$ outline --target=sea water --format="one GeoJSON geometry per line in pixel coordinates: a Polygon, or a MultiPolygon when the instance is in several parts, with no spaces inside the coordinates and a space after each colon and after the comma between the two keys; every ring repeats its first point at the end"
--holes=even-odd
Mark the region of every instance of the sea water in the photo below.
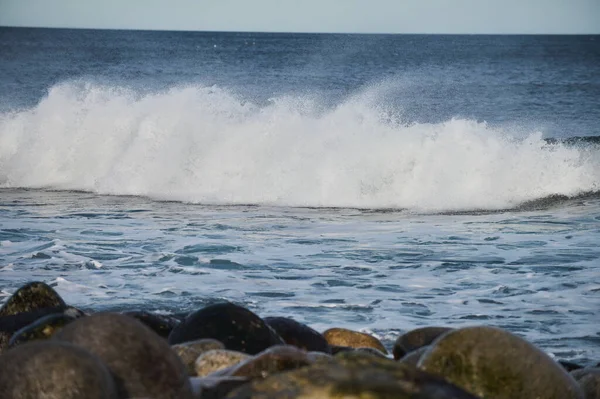
{"type": "Polygon", "coordinates": [[[89,310],[145,310],[180,314],[223,300],[241,303],[262,316],[290,316],[319,330],[339,326],[375,333],[389,346],[401,332],[420,326],[496,325],[524,336],[557,358],[592,364],[600,358],[600,36],[467,36],[275,34],[69,30],[0,28],[0,295],[6,298],[23,283],[36,279],[51,284],[69,303],[89,310]]]}

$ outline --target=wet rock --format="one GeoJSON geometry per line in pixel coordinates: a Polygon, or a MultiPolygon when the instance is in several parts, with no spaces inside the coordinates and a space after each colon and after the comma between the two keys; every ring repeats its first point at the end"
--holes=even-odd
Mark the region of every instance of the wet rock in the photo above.
{"type": "Polygon", "coordinates": [[[308,365],[312,363],[308,357],[306,352],[294,346],[288,345],[272,347],[236,365],[229,369],[222,370],[223,374],[238,377],[244,377],[249,379],[264,378],[272,374],[295,369],[308,365]]]}
{"type": "Polygon", "coordinates": [[[275,330],[280,337],[289,345],[293,345],[307,351],[315,351],[327,353],[330,353],[329,345],[323,336],[323,335],[306,325],[298,322],[290,318],[280,317],[268,317],[263,320],[275,330]]]}
{"type": "Polygon", "coordinates": [[[186,367],[188,374],[192,376],[196,375],[195,368],[195,362],[202,354],[211,350],[220,349],[224,349],[224,345],[219,341],[212,339],[202,339],[200,340],[192,341],[174,345],[170,347],[175,352],[186,367]]]}
{"type": "Polygon", "coordinates": [[[238,387],[247,383],[248,379],[240,377],[221,376],[223,377],[193,377],[189,379],[191,383],[195,398],[208,399],[220,399],[225,397],[229,392],[238,387]]]}
{"type": "Polygon", "coordinates": [[[196,376],[202,377],[233,366],[249,358],[249,355],[241,352],[221,349],[223,350],[211,350],[200,355],[196,360],[194,367],[196,376]]]}
{"type": "Polygon", "coordinates": [[[451,328],[443,327],[425,327],[423,328],[418,328],[410,331],[398,337],[394,345],[393,350],[394,359],[398,360],[410,352],[432,343],[438,337],[447,332],[452,330],[451,328]]]}
{"type": "Polygon", "coordinates": [[[246,308],[230,303],[221,303],[206,307],[189,315],[181,324],[174,328],[169,337],[169,341],[171,345],[204,338],[212,338],[221,341],[227,349],[239,351],[254,355],[272,346],[284,344],[282,338],[258,316],[246,308]]]}
{"type": "Polygon", "coordinates": [[[412,351],[408,353],[399,360],[399,362],[405,364],[409,365],[414,366],[416,367],[421,357],[429,348],[429,346],[424,346],[420,348],[412,351]]]}
{"type": "Polygon", "coordinates": [[[330,350],[332,355],[336,355],[339,353],[348,352],[352,352],[356,349],[348,346],[332,345],[330,345],[330,350]]]}
{"type": "Polygon", "coordinates": [[[441,375],[451,382],[474,394],[485,398],[556,399],[582,399],[583,395],[573,378],[558,364],[542,351],[523,339],[501,329],[490,327],[471,327],[450,331],[435,341],[420,359],[418,366],[425,371],[441,375]]]}
{"type": "Polygon", "coordinates": [[[376,349],[387,355],[388,352],[381,342],[376,338],[368,334],[342,328],[331,328],[322,333],[324,337],[330,345],[351,347],[354,348],[368,347],[376,349]]]}
{"type": "Polygon", "coordinates": [[[33,398],[56,399],[113,399],[118,397],[114,382],[107,368],[99,359],[83,349],[67,343],[51,341],[44,341],[25,344],[10,350],[0,356],[0,390],[2,399],[22,399],[33,398]]]}
{"type": "Polygon", "coordinates": [[[68,324],[77,318],[63,314],[53,314],[44,317],[25,327],[19,330],[13,334],[7,346],[10,348],[32,341],[43,340],[51,338],[54,334],[68,324]]]}
{"type": "Polygon", "coordinates": [[[140,321],[159,335],[164,338],[167,339],[172,330],[180,323],[180,320],[175,317],[167,315],[161,315],[152,313],[145,311],[128,311],[122,313],[128,316],[132,317],[140,321]]]}
{"type": "Polygon", "coordinates": [[[30,312],[38,309],[47,308],[58,308],[62,309],[66,307],[65,302],[55,290],[43,282],[30,282],[17,290],[0,309],[0,316],[7,316],[25,312],[30,312]]]}
{"type": "Polygon", "coordinates": [[[476,397],[445,381],[442,378],[402,364],[368,354],[350,352],[339,355],[335,361],[318,362],[310,366],[283,373],[275,374],[265,379],[257,379],[231,392],[226,398],[233,399],[259,398],[264,399],[287,398],[312,398],[327,399],[332,398],[407,399],[477,399],[476,397]]]}
{"type": "Polygon", "coordinates": [[[582,389],[584,393],[586,399],[600,399],[600,367],[588,368],[583,368],[575,370],[570,373],[573,377],[578,383],[582,389]]]}
{"type": "Polygon", "coordinates": [[[580,365],[572,362],[561,360],[558,361],[558,362],[565,370],[569,372],[579,369],[583,368],[584,367],[580,365]]]}
{"type": "Polygon", "coordinates": [[[80,346],[95,355],[106,364],[115,379],[118,391],[122,397],[153,397],[181,399],[192,397],[190,383],[184,366],[165,340],[143,324],[135,319],[121,314],[111,313],[99,313],[79,319],[67,325],[53,337],[53,340],[68,342],[80,346]]]}

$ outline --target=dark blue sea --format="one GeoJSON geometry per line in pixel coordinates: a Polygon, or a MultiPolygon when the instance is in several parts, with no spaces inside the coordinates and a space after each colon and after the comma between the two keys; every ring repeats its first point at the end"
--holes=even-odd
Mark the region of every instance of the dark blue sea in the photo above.
{"type": "Polygon", "coordinates": [[[600,36],[350,35],[118,31],[0,28],[0,296],[5,298],[26,281],[39,280],[52,284],[69,304],[92,310],[144,309],[165,313],[183,313],[223,299],[243,304],[262,316],[287,315],[321,330],[336,326],[372,332],[389,345],[400,332],[420,326],[495,325],[524,336],[557,358],[589,364],[600,360],[600,36]]]}

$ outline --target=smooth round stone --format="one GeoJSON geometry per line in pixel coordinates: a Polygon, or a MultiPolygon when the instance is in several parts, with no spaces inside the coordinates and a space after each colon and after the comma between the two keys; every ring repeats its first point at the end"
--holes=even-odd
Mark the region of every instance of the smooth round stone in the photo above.
{"type": "Polygon", "coordinates": [[[196,359],[194,367],[195,375],[199,377],[207,376],[218,371],[226,369],[239,363],[249,358],[249,355],[241,352],[222,349],[218,350],[211,350],[202,354],[196,359]]]}
{"type": "Polygon", "coordinates": [[[452,330],[451,328],[443,327],[425,327],[412,330],[398,337],[394,345],[393,350],[394,359],[398,360],[405,356],[406,354],[432,343],[438,337],[447,332],[452,330]]]}
{"type": "Polygon", "coordinates": [[[129,311],[122,313],[128,316],[136,319],[141,322],[162,337],[167,339],[172,330],[180,323],[180,320],[174,317],[166,315],[161,315],[152,313],[145,311],[129,311]]]}
{"type": "Polygon", "coordinates": [[[571,374],[579,384],[584,392],[586,399],[600,399],[600,367],[591,367],[589,368],[583,368],[572,371],[571,374]]]}
{"type": "Polygon", "coordinates": [[[31,398],[56,399],[112,399],[119,398],[113,379],[105,365],[96,357],[83,349],[68,343],[52,341],[44,341],[25,344],[8,351],[0,357],[0,394],[3,399],[27,399],[31,398]]]}
{"type": "Polygon", "coordinates": [[[398,361],[398,362],[416,367],[421,357],[429,348],[429,346],[424,346],[420,348],[412,351],[408,353],[399,360],[398,361]]]}
{"type": "Polygon", "coordinates": [[[223,343],[227,349],[238,351],[254,355],[272,346],[285,344],[280,336],[258,316],[246,308],[230,303],[221,303],[208,306],[189,315],[181,324],[174,328],[169,337],[169,343],[172,345],[204,338],[213,338],[223,343]]]}
{"type": "Polygon", "coordinates": [[[113,313],[97,313],[90,316],[79,319],[69,324],[56,334],[53,339],[72,343],[85,349],[95,355],[105,363],[115,378],[118,391],[122,397],[154,398],[158,397],[168,399],[172,398],[183,399],[192,397],[191,387],[188,378],[185,367],[164,339],[135,319],[121,314],[113,313]]]}
{"type": "Polygon", "coordinates": [[[48,308],[66,308],[65,302],[53,288],[42,282],[30,282],[17,290],[0,309],[0,316],[4,316],[13,315],[24,312],[30,312],[37,309],[48,308]]]}
{"type": "Polygon", "coordinates": [[[195,362],[202,354],[214,349],[224,349],[224,345],[219,341],[212,339],[200,339],[202,340],[191,341],[171,346],[171,348],[179,357],[186,367],[189,375],[196,376],[195,367],[195,362]]]}
{"type": "Polygon", "coordinates": [[[289,345],[293,345],[307,351],[315,351],[319,352],[330,353],[329,345],[323,335],[306,325],[298,322],[290,318],[282,317],[267,317],[263,320],[275,330],[282,339],[289,345]]]}
{"type": "Polygon", "coordinates": [[[253,398],[268,399],[288,398],[349,399],[455,399],[477,399],[476,397],[445,381],[441,378],[391,360],[355,352],[342,353],[334,362],[330,359],[291,371],[275,374],[265,379],[257,379],[231,392],[226,398],[231,399],[249,399],[253,398]]]}
{"type": "Polygon", "coordinates": [[[250,379],[259,378],[264,378],[270,375],[281,372],[296,369],[311,364],[311,360],[308,357],[306,352],[292,345],[273,346],[272,347],[234,366],[225,373],[230,376],[243,377],[250,379]]]}
{"type": "Polygon", "coordinates": [[[443,376],[449,381],[478,396],[488,399],[583,399],[583,394],[574,379],[557,363],[546,354],[525,340],[509,332],[493,327],[470,327],[452,331],[437,339],[422,356],[418,365],[423,370],[443,376]]]}
{"type": "Polygon", "coordinates": [[[8,347],[11,348],[31,341],[44,340],[51,338],[54,334],[68,324],[77,319],[74,317],[63,314],[52,314],[44,317],[14,333],[9,342],[8,347]]]}
{"type": "Polygon", "coordinates": [[[342,346],[355,348],[368,347],[376,349],[387,355],[388,352],[381,342],[376,338],[368,334],[347,329],[341,328],[331,328],[322,333],[324,337],[327,341],[329,345],[342,346]]]}

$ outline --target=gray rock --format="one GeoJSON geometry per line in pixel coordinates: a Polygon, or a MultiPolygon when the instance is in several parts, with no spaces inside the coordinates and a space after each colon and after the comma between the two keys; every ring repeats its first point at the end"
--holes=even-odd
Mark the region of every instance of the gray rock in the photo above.
{"type": "Polygon", "coordinates": [[[429,346],[424,346],[416,350],[414,350],[408,353],[399,360],[399,362],[405,364],[417,367],[419,361],[422,356],[429,348],[429,346]]]}
{"type": "Polygon", "coordinates": [[[558,364],[546,354],[525,340],[509,332],[494,327],[470,327],[452,331],[437,339],[422,356],[418,365],[423,370],[443,376],[447,380],[478,396],[493,399],[583,399],[583,394],[574,379],[558,364]]]}
{"type": "Polygon", "coordinates": [[[51,338],[54,334],[68,324],[76,319],[76,318],[60,313],[62,314],[54,314],[43,317],[39,319],[35,322],[21,329],[13,334],[7,346],[10,348],[32,341],[43,340],[51,338]]]}
{"type": "Polygon", "coordinates": [[[600,367],[590,367],[588,368],[583,368],[575,370],[570,373],[580,385],[583,391],[586,399],[600,399],[600,367]]]}
{"type": "Polygon", "coordinates": [[[222,370],[223,374],[236,377],[242,377],[250,379],[261,378],[265,378],[270,375],[306,366],[312,363],[308,357],[306,352],[292,345],[273,346],[272,347],[250,358],[243,361],[229,369],[222,370]]]}
{"type": "Polygon", "coordinates": [[[186,367],[189,375],[192,376],[196,376],[195,367],[195,362],[202,354],[214,349],[224,349],[224,345],[219,341],[212,339],[199,339],[201,340],[191,341],[171,346],[171,349],[175,352],[186,367]]]}
{"type": "Polygon", "coordinates": [[[51,341],[44,341],[25,344],[10,350],[0,356],[0,391],[2,399],[31,399],[35,398],[54,399],[114,399],[118,397],[117,391],[113,380],[107,368],[99,359],[83,349],[68,343],[51,341]]]}
{"type": "Polygon", "coordinates": [[[211,350],[206,352],[199,357],[197,359],[195,363],[195,375],[199,377],[207,376],[218,371],[231,367],[251,357],[250,356],[241,352],[221,349],[223,350],[211,350]]]}
{"type": "Polygon", "coordinates": [[[412,330],[398,337],[394,345],[393,351],[394,359],[400,359],[410,352],[430,344],[441,335],[453,329],[445,327],[424,327],[412,330]]]}
{"type": "Polygon", "coordinates": [[[118,391],[122,397],[158,397],[166,399],[183,399],[192,397],[190,383],[184,366],[165,340],[140,322],[133,318],[121,314],[111,313],[98,313],[79,319],[66,326],[53,337],[54,340],[69,342],[85,349],[95,355],[105,363],[114,377],[116,382],[118,391]]]}

